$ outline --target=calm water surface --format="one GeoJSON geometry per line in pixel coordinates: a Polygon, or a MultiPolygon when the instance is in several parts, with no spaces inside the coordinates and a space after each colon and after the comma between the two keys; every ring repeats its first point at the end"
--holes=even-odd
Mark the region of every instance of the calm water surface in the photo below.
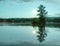
{"type": "Polygon", "coordinates": [[[45,39],[46,40],[41,43],[36,39],[38,39],[36,31],[37,32],[38,31],[38,27],[34,27],[34,28],[31,26],[0,26],[0,42],[3,43],[10,43],[8,44],[13,43],[20,43],[24,42],[38,44],[47,44],[52,45],[52,44],[56,45],[60,45],[60,28],[52,27],[45,27],[45,29],[47,36],[46,35],[45,39]]]}

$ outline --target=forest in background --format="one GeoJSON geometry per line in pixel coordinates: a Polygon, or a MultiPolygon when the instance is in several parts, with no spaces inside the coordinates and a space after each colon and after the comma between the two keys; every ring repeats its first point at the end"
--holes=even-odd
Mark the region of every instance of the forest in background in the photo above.
{"type": "MultiPolygon", "coordinates": [[[[19,23],[29,22],[33,22],[34,20],[35,24],[38,20],[38,18],[0,18],[0,22],[5,22],[12,23],[10,22],[19,23]]],[[[46,22],[55,22],[53,23],[57,22],[55,23],[60,23],[60,17],[46,17],[46,22]]]]}

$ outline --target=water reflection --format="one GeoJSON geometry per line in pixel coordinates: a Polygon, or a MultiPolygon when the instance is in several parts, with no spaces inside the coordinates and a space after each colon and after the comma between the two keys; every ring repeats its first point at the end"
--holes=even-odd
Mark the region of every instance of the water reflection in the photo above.
{"type": "Polygon", "coordinates": [[[46,36],[47,36],[47,34],[45,30],[45,24],[46,26],[45,18],[44,17],[40,17],[38,23],[33,24],[32,22],[33,27],[37,26],[38,28],[38,32],[37,30],[38,35],[37,35],[39,42],[43,42],[44,41],[46,36]]]}
{"type": "MultiPolygon", "coordinates": [[[[37,36],[39,42],[41,42],[45,41],[46,36],[48,35],[47,32],[46,28],[45,27],[55,28],[58,29],[56,28],[60,29],[60,24],[57,24],[54,23],[50,24],[44,24],[41,28],[41,25],[39,24],[36,26],[32,26],[34,27],[38,27],[37,36]]],[[[52,30],[50,29],[49,29],[50,31],[52,30]]],[[[54,30],[54,29],[53,28],[53,30],[54,30]]]]}
{"type": "MultiPolygon", "coordinates": [[[[56,23],[57,24],[53,23],[45,23],[44,25],[44,22],[39,24],[34,25],[35,28],[35,26],[38,27],[37,35],[36,36],[39,42],[43,42],[48,39],[44,39],[46,38],[48,34],[47,35],[47,31],[45,27],[51,27],[52,28],[53,27],[57,29],[58,27],[60,32],[60,24],[56,23]],[[44,26],[41,25],[42,23],[43,25],[44,26]]],[[[16,26],[32,26],[28,24],[29,25],[23,25],[19,24],[15,23],[17,24],[13,23],[15,24],[9,23],[5,23],[5,25],[11,26],[9,25],[16,26]]],[[[37,32],[33,31],[33,35],[34,34],[37,32]]],[[[0,23],[1,26],[3,23],[0,23]]],[[[51,29],[47,29],[50,30],[51,32],[51,29]]],[[[52,31],[51,33],[53,33],[52,31]]],[[[15,29],[15,28],[14,27],[14,29],[15,29]]],[[[29,29],[30,29],[30,28],[29,27],[29,29]]],[[[25,30],[26,30],[26,29],[25,28],[25,30]]],[[[28,29],[27,28],[27,30],[28,30],[28,29]]],[[[54,30],[54,29],[53,28],[53,30],[54,30]]],[[[55,33],[55,35],[56,35],[56,34],[55,33]]],[[[30,37],[30,36],[29,35],[29,37],[30,37]]],[[[49,37],[49,39],[50,39],[50,38],[49,37]]],[[[35,40],[36,40],[36,39],[35,38],[35,40]]]]}
{"type": "Polygon", "coordinates": [[[47,31],[46,33],[45,27],[49,27],[60,28],[60,23],[47,22],[46,21],[45,19],[47,18],[41,17],[40,17],[39,21],[36,23],[32,23],[33,27],[38,27],[38,29],[37,33],[38,33],[37,37],[39,41],[40,42],[46,41],[45,40],[46,35],[47,37],[47,31]]]}
{"type": "Polygon", "coordinates": [[[39,25],[38,28],[39,31],[37,33],[39,34],[37,36],[39,41],[42,42],[46,39],[44,38],[48,35],[47,34],[45,30],[45,27],[41,28],[39,25]]]}
{"type": "MultiPolygon", "coordinates": [[[[37,37],[38,37],[39,42],[42,42],[45,41],[45,38],[47,36],[47,33],[45,29],[45,22],[41,23],[41,21],[37,24],[38,30],[37,32],[38,34],[37,37]]],[[[35,27],[35,26],[32,26],[35,27]]],[[[34,24],[33,24],[34,25],[34,24]]]]}

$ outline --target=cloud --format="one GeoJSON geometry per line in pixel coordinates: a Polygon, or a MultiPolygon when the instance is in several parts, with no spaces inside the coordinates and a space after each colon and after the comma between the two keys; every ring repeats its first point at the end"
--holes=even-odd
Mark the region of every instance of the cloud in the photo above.
{"type": "Polygon", "coordinates": [[[38,0],[14,0],[12,1],[21,2],[33,2],[38,0]]]}
{"type": "Polygon", "coordinates": [[[55,17],[60,17],[60,13],[57,13],[53,15],[57,16],[55,17]]]}
{"type": "Polygon", "coordinates": [[[21,2],[33,2],[40,1],[49,2],[56,3],[60,3],[60,0],[0,0],[1,1],[10,1],[21,2]]]}
{"type": "Polygon", "coordinates": [[[25,2],[30,2],[34,0],[20,0],[18,1],[25,2]]]}
{"type": "Polygon", "coordinates": [[[25,2],[30,2],[41,1],[45,1],[43,0],[20,0],[18,1],[25,2]]]}
{"type": "Polygon", "coordinates": [[[6,1],[4,0],[0,0],[1,1],[6,1]]]}
{"type": "Polygon", "coordinates": [[[51,0],[55,2],[60,2],[60,0],[51,0]]]}
{"type": "Polygon", "coordinates": [[[25,2],[29,2],[40,1],[44,1],[42,0],[0,0],[1,1],[14,1],[25,2]]]}
{"type": "Polygon", "coordinates": [[[44,0],[44,1],[52,3],[60,3],[60,0],[44,0]]]}
{"type": "Polygon", "coordinates": [[[13,1],[25,2],[32,2],[41,1],[53,3],[60,3],[60,0],[15,0],[13,1]]]}
{"type": "Polygon", "coordinates": [[[54,15],[59,15],[60,17],[60,13],[58,13],[54,15]]]}

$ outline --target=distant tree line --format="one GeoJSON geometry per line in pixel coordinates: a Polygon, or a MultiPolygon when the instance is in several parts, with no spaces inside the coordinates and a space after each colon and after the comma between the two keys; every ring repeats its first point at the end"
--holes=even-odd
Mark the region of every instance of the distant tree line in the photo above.
{"type": "Polygon", "coordinates": [[[48,22],[53,22],[56,23],[54,22],[60,23],[60,17],[47,17],[46,20],[48,22]]]}
{"type": "Polygon", "coordinates": [[[6,18],[8,19],[4,18],[0,18],[0,22],[7,22],[11,23],[12,22],[16,23],[27,22],[34,22],[32,21],[37,22],[38,18],[6,18]]]}
{"type": "MultiPolygon", "coordinates": [[[[32,22],[34,24],[38,24],[39,18],[0,18],[0,22],[5,22],[3,21],[8,22],[13,22],[17,23],[24,22],[32,22]]],[[[60,23],[60,17],[46,17],[46,22],[55,22],[60,23]]]]}

